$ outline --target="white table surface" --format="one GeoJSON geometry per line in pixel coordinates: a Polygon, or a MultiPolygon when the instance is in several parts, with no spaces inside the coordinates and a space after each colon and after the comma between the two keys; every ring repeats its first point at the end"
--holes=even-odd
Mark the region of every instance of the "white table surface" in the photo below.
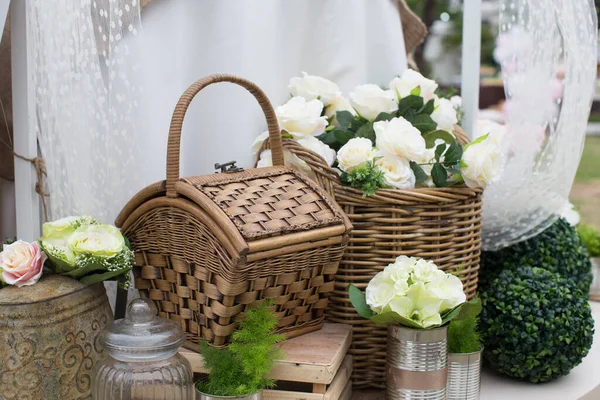
{"type": "Polygon", "coordinates": [[[569,375],[545,384],[534,384],[518,381],[495,373],[487,369],[482,372],[481,400],[600,400],[600,303],[591,301],[593,317],[596,323],[593,347],[580,365],[573,369],[569,375]]]}

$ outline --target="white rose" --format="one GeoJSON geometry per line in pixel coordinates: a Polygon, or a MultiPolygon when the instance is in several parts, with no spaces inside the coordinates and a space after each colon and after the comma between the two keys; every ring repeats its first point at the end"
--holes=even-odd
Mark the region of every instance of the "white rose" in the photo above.
{"type": "Polygon", "coordinates": [[[439,270],[437,266],[432,262],[424,259],[420,259],[415,265],[413,275],[414,280],[420,281],[424,283],[431,282],[440,278],[441,277],[437,273],[439,270]]]}
{"type": "Polygon", "coordinates": [[[398,108],[395,98],[394,93],[388,90],[384,90],[374,84],[365,84],[356,87],[350,94],[350,102],[352,106],[360,116],[370,121],[375,120],[378,115],[383,112],[390,113],[396,111],[398,108]]]}
{"type": "Polygon", "coordinates": [[[435,100],[435,106],[434,110],[431,115],[431,118],[438,124],[437,129],[452,132],[453,128],[458,122],[457,113],[455,108],[449,99],[439,98],[435,100]]]}
{"type": "Polygon", "coordinates": [[[505,144],[505,138],[507,134],[507,130],[505,125],[500,124],[491,120],[482,119],[477,121],[477,127],[476,138],[483,136],[487,134],[489,140],[490,140],[501,148],[503,148],[505,144]]]}
{"type": "Polygon", "coordinates": [[[442,300],[439,310],[440,313],[450,310],[463,303],[467,300],[463,290],[463,285],[459,278],[450,274],[446,274],[446,279],[433,281],[426,284],[425,288],[430,295],[434,297],[442,300]]]}
{"type": "Polygon", "coordinates": [[[316,99],[308,101],[302,97],[293,97],[285,104],[276,108],[276,112],[280,128],[292,134],[298,134],[311,135],[315,136],[323,133],[327,125],[327,117],[321,115],[323,108],[323,103],[316,99]]]}
{"type": "Polygon", "coordinates": [[[377,165],[384,174],[384,179],[387,185],[400,189],[411,189],[415,187],[415,175],[411,168],[409,163],[405,158],[383,152],[377,152],[375,158],[375,165],[377,165]]]}
{"type": "Polygon", "coordinates": [[[422,136],[420,131],[404,118],[400,117],[387,121],[381,121],[377,122],[373,125],[376,136],[376,146],[379,150],[405,158],[411,161],[418,161],[426,157],[427,152],[425,140],[422,136]]]}
{"type": "Polygon", "coordinates": [[[339,125],[336,118],[336,113],[339,111],[347,111],[351,113],[351,114],[355,116],[357,115],[356,111],[352,107],[352,106],[347,98],[340,96],[333,100],[325,109],[325,114],[327,118],[331,121],[331,123],[337,126],[339,125]]]}
{"type": "Polygon", "coordinates": [[[450,97],[450,101],[456,110],[460,110],[462,107],[462,97],[457,95],[450,97]]]}
{"type": "Polygon", "coordinates": [[[297,140],[298,143],[304,147],[314,152],[322,157],[326,161],[329,166],[332,166],[335,161],[336,157],[336,152],[331,148],[327,145],[316,138],[312,136],[306,136],[297,140]]]}
{"type": "Polygon", "coordinates": [[[308,100],[318,99],[326,106],[329,104],[341,95],[338,85],[327,79],[317,76],[309,75],[305,72],[302,72],[303,76],[291,78],[289,83],[288,88],[293,96],[300,96],[308,100]]]}
{"type": "Polygon", "coordinates": [[[407,68],[401,77],[394,78],[390,83],[390,89],[396,92],[398,98],[403,98],[409,96],[414,89],[419,88],[420,90],[420,95],[424,100],[426,102],[433,98],[438,85],[435,81],[426,78],[418,72],[407,68]]]}
{"type": "Polygon", "coordinates": [[[349,172],[354,168],[360,166],[373,159],[374,154],[372,142],[366,138],[352,138],[345,145],[341,147],[337,154],[338,167],[343,171],[349,172]]]}
{"type": "Polygon", "coordinates": [[[124,239],[119,229],[111,225],[91,225],[78,228],[68,239],[68,244],[73,253],[78,254],[89,254],[99,256],[111,257],[115,256],[122,251],[126,247],[124,239]]]}
{"type": "Polygon", "coordinates": [[[463,156],[461,162],[461,175],[468,187],[477,187],[486,188],[488,184],[495,182],[501,176],[504,166],[504,156],[501,148],[488,138],[480,142],[475,141],[464,150],[463,156]]]}
{"type": "Polygon", "coordinates": [[[389,303],[395,295],[394,282],[389,279],[381,271],[370,281],[366,289],[366,301],[373,312],[378,314],[381,313],[388,308],[389,303]]]}
{"type": "MultiPolygon", "coordinates": [[[[284,162],[285,166],[292,169],[302,173],[310,177],[310,178],[314,178],[314,174],[306,162],[305,162],[299,158],[294,154],[288,150],[284,150],[284,162]]],[[[257,163],[257,168],[273,167],[272,158],[272,153],[271,149],[267,149],[260,154],[260,158],[257,163]]]]}

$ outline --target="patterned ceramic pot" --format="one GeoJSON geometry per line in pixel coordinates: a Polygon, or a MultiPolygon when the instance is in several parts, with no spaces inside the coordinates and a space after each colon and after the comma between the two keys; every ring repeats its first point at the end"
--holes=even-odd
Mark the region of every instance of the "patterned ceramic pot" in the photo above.
{"type": "Polygon", "coordinates": [[[472,353],[448,353],[448,367],[447,400],[476,400],[480,399],[482,350],[472,353]]]}
{"type": "Polygon", "coordinates": [[[0,374],[0,399],[9,400],[69,399],[78,400],[91,399],[91,377],[96,362],[106,356],[98,342],[99,334],[112,318],[112,313],[103,284],[88,287],[73,279],[55,275],[42,277],[36,285],[20,287],[7,287],[0,290],[0,374]]]}
{"type": "Polygon", "coordinates": [[[388,330],[386,380],[386,400],[446,400],[447,368],[447,326],[434,329],[413,329],[397,325],[389,325],[388,330]]]}

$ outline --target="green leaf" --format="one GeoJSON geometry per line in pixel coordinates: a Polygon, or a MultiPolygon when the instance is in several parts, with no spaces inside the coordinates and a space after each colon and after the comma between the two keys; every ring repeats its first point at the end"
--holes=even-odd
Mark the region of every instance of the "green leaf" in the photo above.
{"type": "Polygon", "coordinates": [[[333,131],[333,134],[337,142],[340,146],[340,147],[346,144],[350,139],[354,138],[354,134],[351,132],[338,129],[337,129],[333,131]]]}
{"type": "Polygon", "coordinates": [[[423,134],[435,130],[438,124],[428,115],[424,114],[417,114],[415,115],[408,115],[404,117],[408,121],[423,134]]]}
{"type": "Polygon", "coordinates": [[[361,117],[359,117],[353,119],[350,125],[350,130],[356,132],[364,125],[369,122],[365,119],[361,117]]]}
{"type": "Polygon", "coordinates": [[[105,267],[99,264],[91,263],[93,264],[89,264],[84,267],[77,268],[68,272],[64,273],[61,273],[61,275],[69,276],[73,278],[78,279],[95,271],[101,271],[99,270],[105,271],[106,269],[105,267]]]}
{"type": "Polygon", "coordinates": [[[446,149],[447,145],[444,143],[442,143],[437,146],[435,150],[435,159],[438,163],[442,155],[446,149]]]}
{"type": "Polygon", "coordinates": [[[423,113],[429,115],[434,112],[435,106],[434,99],[431,99],[426,103],[421,111],[423,113]]]}
{"type": "Polygon", "coordinates": [[[415,183],[418,184],[424,183],[428,178],[428,176],[420,165],[413,161],[410,161],[410,166],[412,170],[415,175],[415,183]]]}
{"type": "Polygon", "coordinates": [[[367,122],[358,129],[356,133],[355,137],[362,137],[370,139],[374,146],[375,144],[375,133],[373,129],[373,125],[371,122],[367,122]]]}
{"type": "Polygon", "coordinates": [[[349,298],[353,306],[359,315],[366,319],[370,319],[374,314],[366,302],[366,298],[365,294],[359,289],[355,286],[351,284],[348,287],[349,298]]]}
{"type": "Polygon", "coordinates": [[[447,178],[448,180],[448,175],[446,169],[439,163],[435,163],[431,171],[432,179],[436,187],[442,187],[446,186],[447,178]]]}
{"type": "Polygon", "coordinates": [[[482,309],[482,304],[480,298],[476,297],[468,302],[464,303],[460,309],[460,313],[456,316],[455,320],[463,320],[476,317],[481,313],[482,309]]]}
{"type": "Polygon", "coordinates": [[[471,146],[477,144],[478,144],[484,141],[488,138],[489,134],[489,133],[479,137],[473,141],[465,145],[463,149],[465,151],[471,146]]]}
{"type": "Polygon", "coordinates": [[[325,144],[326,144],[333,147],[337,144],[337,140],[333,132],[334,131],[329,131],[315,137],[325,144]]]}
{"type": "Polygon", "coordinates": [[[79,281],[87,286],[102,282],[126,273],[131,269],[126,268],[121,270],[111,271],[101,274],[94,274],[83,277],[79,281]]]}
{"type": "Polygon", "coordinates": [[[328,125],[325,130],[326,132],[336,129],[336,126],[334,125],[328,125]]]}
{"type": "MultiPolygon", "coordinates": [[[[420,329],[424,329],[424,327],[412,320],[402,316],[397,313],[393,311],[389,311],[374,315],[369,319],[374,323],[382,325],[399,324],[412,328],[420,329]]],[[[432,326],[431,328],[436,327],[432,326]]]]}
{"type": "Polygon", "coordinates": [[[443,325],[455,319],[460,313],[462,308],[466,303],[463,303],[441,315],[442,322],[442,326],[443,325]]]}
{"type": "Polygon", "coordinates": [[[346,110],[342,110],[344,111],[337,111],[336,114],[336,118],[339,125],[344,128],[348,128],[354,119],[354,115],[350,112],[346,110]]]}
{"type": "Polygon", "coordinates": [[[123,238],[125,242],[126,247],[130,250],[131,250],[131,245],[129,239],[124,235],[123,234],[123,238]]]}
{"type": "Polygon", "coordinates": [[[418,86],[414,88],[410,93],[411,94],[409,95],[420,96],[421,92],[421,90],[420,86],[418,86]]]}
{"type": "Polygon", "coordinates": [[[394,118],[396,117],[396,115],[391,113],[389,113],[383,112],[379,114],[374,121],[374,122],[385,121],[389,121],[394,118]]]}
{"type": "Polygon", "coordinates": [[[398,108],[398,115],[402,116],[406,116],[408,111],[411,110],[415,112],[419,110],[423,107],[424,103],[423,102],[423,98],[419,96],[410,95],[403,98],[399,101],[398,108]]]}
{"type": "Polygon", "coordinates": [[[448,149],[445,154],[444,159],[444,164],[449,165],[453,165],[458,163],[461,159],[463,154],[463,151],[462,146],[455,142],[451,143],[448,149]]]}
{"type": "Polygon", "coordinates": [[[427,149],[433,148],[435,145],[435,140],[439,139],[443,140],[445,143],[450,144],[455,143],[455,139],[453,135],[447,131],[441,130],[432,130],[434,131],[429,131],[423,134],[423,138],[425,139],[427,149]]]}
{"type": "Polygon", "coordinates": [[[293,139],[294,137],[293,135],[287,132],[285,132],[281,134],[282,138],[284,138],[293,139]]]}

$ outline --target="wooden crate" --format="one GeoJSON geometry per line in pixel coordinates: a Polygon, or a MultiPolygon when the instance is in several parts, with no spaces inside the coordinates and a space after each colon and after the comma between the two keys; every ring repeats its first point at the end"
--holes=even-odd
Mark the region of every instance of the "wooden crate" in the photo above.
{"type": "MultiPolygon", "coordinates": [[[[266,390],[263,394],[264,400],[350,400],[352,391],[350,379],[352,371],[352,359],[347,354],[351,341],[351,326],[342,324],[325,324],[321,330],[287,340],[279,345],[286,357],[278,362],[269,376],[278,381],[277,390],[266,390]]],[[[180,353],[188,359],[195,373],[204,374],[208,372],[205,367],[202,356],[187,349],[181,349],[180,353]]]]}

